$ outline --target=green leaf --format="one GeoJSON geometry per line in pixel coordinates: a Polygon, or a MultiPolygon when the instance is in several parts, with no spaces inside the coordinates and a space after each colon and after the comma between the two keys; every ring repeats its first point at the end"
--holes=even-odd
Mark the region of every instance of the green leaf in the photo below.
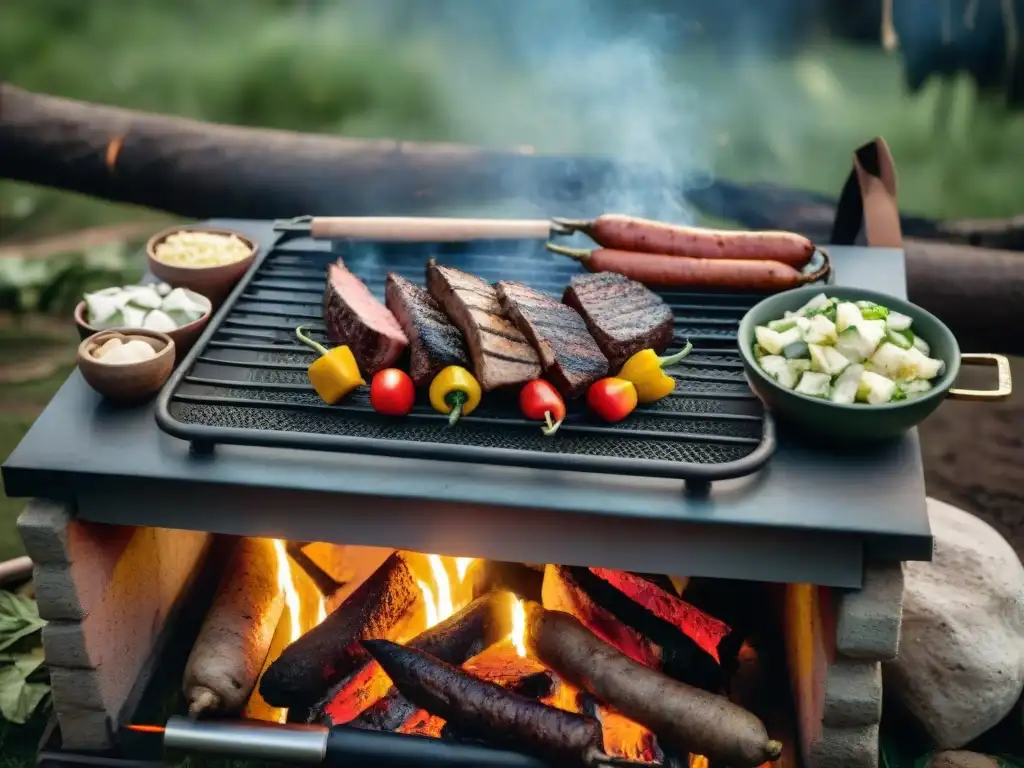
{"type": "Polygon", "coordinates": [[[26,597],[8,591],[0,590],[0,651],[7,650],[20,640],[42,629],[46,622],[39,617],[37,605],[34,601],[26,597]]]}
{"type": "Polygon", "coordinates": [[[29,678],[44,662],[41,647],[37,652],[19,658],[12,663],[0,666],[0,716],[15,724],[25,724],[50,692],[50,684],[38,682],[29,682],[29,678]]]}

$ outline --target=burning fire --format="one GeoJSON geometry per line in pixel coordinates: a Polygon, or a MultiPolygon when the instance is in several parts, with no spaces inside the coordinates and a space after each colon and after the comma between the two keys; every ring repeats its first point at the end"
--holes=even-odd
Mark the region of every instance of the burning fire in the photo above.
{"type": "Polygon", "coordinates": [[[282,540],[274,539],[273,543],[277,554],[277,580],[285,596],[286,608],[290,622],[290,633],[289,642],[293,642],[302,636],[301,613],[301,602],[294,581],[285,545],[282,540]]]}
{"type": "Polygon", "coordinates": [[[521,600],[517,599],[513,606],[512,627],[510,639],[519,657],[525,658],[527,654],[525,644],[526,620],[525,609],[521,600]]]}

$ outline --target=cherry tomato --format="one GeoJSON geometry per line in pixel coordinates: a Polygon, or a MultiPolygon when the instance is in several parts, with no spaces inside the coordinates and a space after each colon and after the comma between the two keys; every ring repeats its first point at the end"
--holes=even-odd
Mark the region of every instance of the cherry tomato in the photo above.
{"type": "Polygon", "coordinates": [[[520,407],[522,412],[527,419],[543,420],[546,426],[542,429],[545,435],[552,435],[559,427],[566,414],[566,408],[562,397],[550,383],[542,379],[536,379],[525,384],[520,393],[520,407]]]}
{"type": "Polygon", "coordinates": [[[587,391],[587,405],[603,419],[608,422],[618,422],[625,418],[637,407],[638,395],[635,385],[631,382],[624,379],[609,377],[594,382],[587,391]]]}
{"type": "Polygon", "coordinates": [[[386,415],[404,415],[410,412],[415,402],[415,388],[410,376],[400,369],[390,368],[379,371],[372,379],[370,389],[370,401],[373,408],[379,413],[386,415]]]}

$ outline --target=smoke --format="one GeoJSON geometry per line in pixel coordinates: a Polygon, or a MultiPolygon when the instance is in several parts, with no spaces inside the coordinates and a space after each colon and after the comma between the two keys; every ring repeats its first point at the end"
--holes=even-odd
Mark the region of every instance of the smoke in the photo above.
{"type": "Polygon", "coordinates": [[[623,3],[612,0],[513,0],[509,2],[454,0],[375,0],[375,16],[397,40],[412,41],[431,37],[440,43],[444,106],[462,141],[499,148],[528,144],[540,152],[574,153],[581,150],[613,160],[618,170],[578,206],[586,214],[614,211],[689,223],[695,216],[682,197],[684,189],[710,179],[710,140],[713,114],[684,76],[673,70],[671,52],[686,43],[686,30],[676,16],[650,12],[651,3],[623,3]]]}

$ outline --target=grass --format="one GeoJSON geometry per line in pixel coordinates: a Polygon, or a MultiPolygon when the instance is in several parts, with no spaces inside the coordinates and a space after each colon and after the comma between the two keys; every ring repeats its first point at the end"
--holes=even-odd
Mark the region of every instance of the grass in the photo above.
{"type": "MultiPolygon", "coordinates": [[[[937,217],[1005,217],[1019,212],[1024,200],[1024,177],[1009,160],[1024,142],[1024,116],[1010,116],[977,101],[965,83],[957,83],[952,121],[947,130],[936,130],[933,117],[938,91],[932,87],[913,100],[904,93],[898,59],[873,51],[824,42],[788,59],[737,57],[726,59],[700,41],[672,53],[663,72],[652,68],[648,51],[631,43],[572,36],[572,23],[564,22],[555,37],[538,34],[514,62],[495,53],[484,37],[431,34],[416,24],[401,33],[366,15],[371,5],[336,0],[322,13],[308,10],[318,4],[277,0],[181,0],[173,4],[107,0],[4,0],[0,5],[0,73],[18,86],[65,96],[216,121],[369,137],[463,141],[498,147],[532,144],[538,151],[595,152],[673,163],[682,170],[743,180],[769,180],[836,194],[849,168],[851,149],[877,134],[886,137],[898,161],[903,209],[937,217]],[[548,57],[540,46],[561,46],[548,57]]],[[[0,180],[0,238],[25,239],[131,219],[164,223],[163,214],[0,180]]],[[[0,382],[0,457],[6,458],[69,372],[61,366],[41,380],[18,384],[0,382]]],[[[8,329],[0,333],[0,372],[51,346],[67,349],[74,341],[8,329]]],[[[37,728],[16,729],[0,724],[0,768],[27,765],[34,752],[37,728]]],[[[22,500],[0,499],[0,559],[22,552],[13,524],[22,500]]],[[[397,7],[381,0],[372,8],[397,7]]],[[[559,12],[579,4],[566,0],[559,12]]]]}

